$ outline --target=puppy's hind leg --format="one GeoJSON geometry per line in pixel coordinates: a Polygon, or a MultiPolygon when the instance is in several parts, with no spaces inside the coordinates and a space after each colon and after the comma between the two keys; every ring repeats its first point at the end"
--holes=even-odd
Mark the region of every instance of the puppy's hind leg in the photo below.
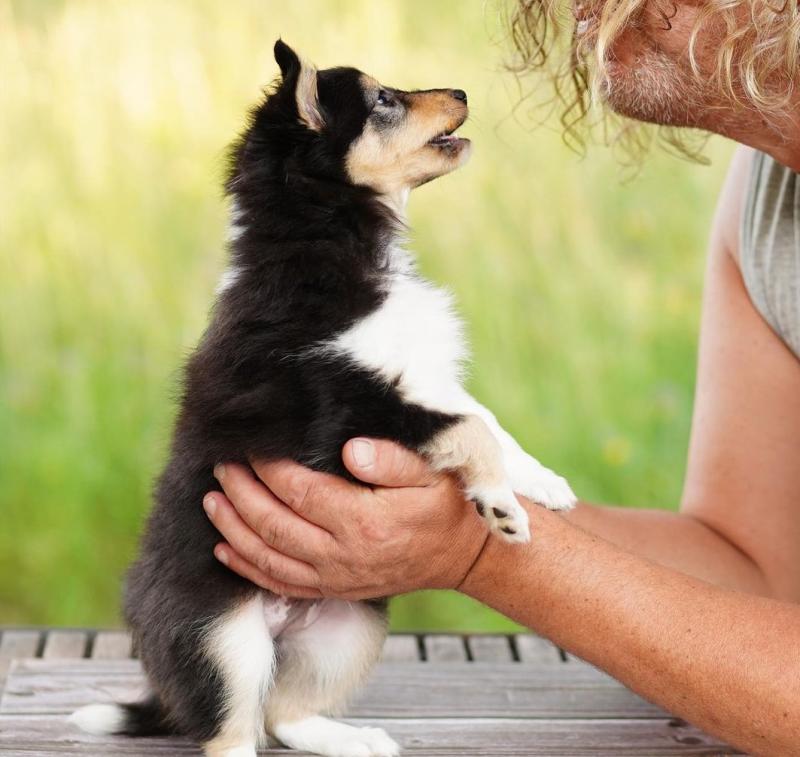
{"type": "Polygon", "coordinates": [[[386,633],[386,616],[384,610],[364,603],[324,599],[311,612],[319,615],[303,629],[288,632],[280,639],[277,652],[278,666],[275,685],[267,705],[266,718],[268,731],[286,746],[330,757],[397,757],[400,748],[382,729],[350,726],[320,715],[340,712],[355,689],[361,685],[378,659],[386,633]]]}
{"type": "Polygon", "coordinates": [[[266,624],[262,599],[260,594],[249,599],[237,608],[218,619],[208,631],[205,641],[205,652],[213,663],[222,687],[222,712],[218,714],[220,724],[214,737],[203,744],[206,757],[255,757],[258,744],[264,740],[263,710],[273,678],[274,664],[274,645],[266,624]]]}

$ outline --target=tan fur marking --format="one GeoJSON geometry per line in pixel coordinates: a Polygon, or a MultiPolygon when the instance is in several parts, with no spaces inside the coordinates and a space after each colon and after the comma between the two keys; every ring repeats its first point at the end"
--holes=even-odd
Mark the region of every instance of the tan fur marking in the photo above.
{"type": "Polygon", "coordinates": [[[476,415],[467,415],[460,421],[438,434],[422,451],[436,469],[456,472],[467,490],[479,487],[503,486],[506,476],[502,451],[498,442],[486,423],[476,415]]]}
{"type": "Polygon", "coordinates": [[[451,130],[457,127],[466,114],[466,106],[453,98],[448,93],[437,91],[428,92],[412,93],[406,96],[411,111],[417,119],[428,123],[445,121],[444,127],[440,126],[438,130],[451,130]]]}
{"type": "MultiPolygon", "coordinates": [[[[470,152],[464,149],[456,156],[429,145],[428,141],[440,133],[454,130],[464,119],[467,113],[467,107],[443,92],[425,92],[421,93],[402,93],[407,109],[406,115],[398,125],[386,131],[378,130],[368,121],[363,132],[350,148],[346,160],[348,174],[354,183],[368,186],[383,194],[394,195],[454,170],[466,161],[470,152]]],[[[364,76],[361,80],[365,90],[376,89],[379,85],[372,78],[364,76]]]]}
{"type": "Polygon", "coordinates": [[[256,743],[243,743],[240,741],[227,739],[218,737],[209,742],[204,745],[203,749],[205,757],[256,757],[256,743]]]}

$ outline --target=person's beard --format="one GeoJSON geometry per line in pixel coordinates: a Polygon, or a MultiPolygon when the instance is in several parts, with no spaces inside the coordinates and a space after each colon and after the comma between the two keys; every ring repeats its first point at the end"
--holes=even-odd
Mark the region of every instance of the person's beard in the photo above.
{"type": "Polygon", "coordinates": [[[608,77],[601,83],[601,91],[607,105],[617,114],[630,118],[659,125],[681,127],[702,127],[707,118],[710,105],[709,93],[703,91],[702,85],[695,76],[658,49],[649,46],[637,54],[632,63],[611,63],[608,77]]]}

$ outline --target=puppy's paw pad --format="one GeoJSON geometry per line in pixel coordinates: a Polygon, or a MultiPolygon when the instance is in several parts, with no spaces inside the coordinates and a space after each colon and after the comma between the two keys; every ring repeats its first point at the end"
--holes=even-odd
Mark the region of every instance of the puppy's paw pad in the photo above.
{"type": "Polygon", "coordinates": [[[486,521],[491,532],[509,543],[522,543],[530,541],[530,533],[527,513],[517,501],[510,488],[478,490],[471,492],[471,498],[475,503],[477,511],[486,521]]]}

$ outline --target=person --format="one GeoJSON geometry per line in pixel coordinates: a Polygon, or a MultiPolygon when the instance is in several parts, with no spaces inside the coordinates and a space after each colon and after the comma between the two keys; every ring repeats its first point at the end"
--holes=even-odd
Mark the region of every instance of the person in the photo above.
{"type": "MultiPolygon", "coordinates": [[[[223,492],[210,493],[203,503],[223,539],[214,551],[219,560],[262,587],[288,596],[361,599],[427,588],[452,588],[484,603],[606,671],[648,699],[745,751],[772,755],[800,754],[800,405],[800,187],[800,95],[793,83],[800,67],[800,8],[796,2],[772,3],[762,0],[622,0],[612,3],[600,0],[574,9],[577,17],[571,65],[551,67],[579,84],[572,106],[594,93],[617,115],[669,127],[696,127],[739,141],[713,222],[704,297],[695,406],[686,479],[679,513],[580,504],[565,516],[525,502],[534,538],[524,547],[487,538],[482,524],[450,476],[433,473],[421,458],[382,440],[353,439],[343,449],[344,464],[365,487],[284,461],[220,466],[217,473],[223,492]],[[569,76],[591,64],[593,78],[569,76]]],[[[515,21],[515,39],[527,63],[538,66],[565,49],[545,36],[562,17],[555,0],[521,0],[515,21]]]]}

